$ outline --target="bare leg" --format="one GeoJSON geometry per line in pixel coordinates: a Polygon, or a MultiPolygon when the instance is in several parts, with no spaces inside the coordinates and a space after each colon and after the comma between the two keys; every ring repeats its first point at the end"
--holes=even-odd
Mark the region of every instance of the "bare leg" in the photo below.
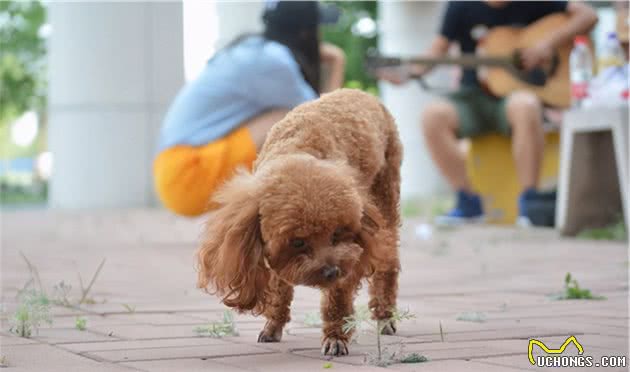
{"type": "Polygon", "coordinates": [[[272,293],[271,301],[265,309],[263,314],[268,319],[258,338],[258,342],[280,342],[284,325],[290,321],[290,306],[293,296],[293,287],[281,281],[276,277],[272,277],[270,285],[272,293]]]}
{"type": "Polygon", "coordinates": [[[450,185],[456,190],[460,190],[471,191],[471,184],[467,174],[465,160],[464,156],[459,148],[456,134],[459,124],[458,114],[454,105],[446,101],[439,101],[430,104],[423,112],[422,121],[422,127],[426,144],[434,161],[450,185]]]}
{"type": "Polygon", "coordinates": [[[273,110],[262,113],[243,124],[248,128],[256,147],[257,151],[262,148],[268,132],[275,123],[283,119],[288,112],[287,110],[273,110]]]}
{"type": "Polygon", "coordinates": [[[538,183],[544,148],[544,135],[542,119],[542,107],[538,98],[530,92],[515,92],[508,97],[506,105],[507,116],[512,130],[512,149],[518,178],[523,190],[536,187],[538,183]]]}

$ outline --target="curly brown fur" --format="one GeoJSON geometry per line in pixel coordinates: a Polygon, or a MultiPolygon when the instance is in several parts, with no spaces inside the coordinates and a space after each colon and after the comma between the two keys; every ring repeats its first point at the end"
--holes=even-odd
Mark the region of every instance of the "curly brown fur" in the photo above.
{"type": "MultiPolygon", "coordinates": [[[[376,98],[356,90],[343,89],[323,96],[318,100],[298,106],[272,128],[251,173],[240,171],[216,193],[214,200],[220,207],[209,216],[202,246],[198,252],[199,269],[198,285],[221,296],[225,304],[238,310],[264,314],[268,321],[259,337],[259,342],[280,342],[283,327],[290,319],[289,309],[295,285],[305,285],[322,289],[323,340],[323,354],[346,355],[350,335],[342,333],[343,319],[353,313],[352,303],[362,278],[368,277],[371,309],[375,319],[390,318],[396,302],[399,265],[398,249],[400,169],[402,150],[393,118],[376,98]]],[[[384,331],[390,333],[396,332],[393,326],[384,331]]]]}

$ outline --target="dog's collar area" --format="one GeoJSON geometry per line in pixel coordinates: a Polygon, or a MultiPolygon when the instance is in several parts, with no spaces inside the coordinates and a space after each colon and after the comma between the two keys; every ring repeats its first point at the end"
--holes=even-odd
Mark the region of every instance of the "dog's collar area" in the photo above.
{"type": "Polygon", "coordinates": [[[267,269],[275,276],[281,281],[288,285],[293,286],[295,286],[295,284],[281,277],[271,266],[267,257],[268,256],[263,255],[263,262],[266,269],[267,269]]]}

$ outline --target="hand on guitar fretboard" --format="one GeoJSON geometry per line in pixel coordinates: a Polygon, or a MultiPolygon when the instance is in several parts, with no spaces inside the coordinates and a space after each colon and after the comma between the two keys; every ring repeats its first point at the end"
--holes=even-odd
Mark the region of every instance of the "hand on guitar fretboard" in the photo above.
{"type": "Polygon", "coordinates": [[[429,70],[419,64],[397,62],[390,65],[379,66],[373,65],[368,61],[367,66],[367,70],[378,79],[385,80],[393,84],[398,85],[403,84],[412,79],[419,78],[429,70]]]}

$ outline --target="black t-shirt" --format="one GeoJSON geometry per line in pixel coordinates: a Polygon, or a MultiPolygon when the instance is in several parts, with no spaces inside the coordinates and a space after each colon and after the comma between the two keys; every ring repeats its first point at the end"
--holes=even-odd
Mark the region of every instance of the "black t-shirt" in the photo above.
{"type": "MultiPolygon", "coordinates": [[[[459,43],[462,53],[474,53],[479,38],[492,27],[503,26],[524,27],[549,14],[559,12],[565,12],[567,5],[567,1],[510,1],[499,7],[492,7],[483,1],[450,1],[447,6],[439,33],[450,41],[459,43]]],[[[473,86],[478,85],[475,69],[465,69],[461,83],[465,86],[473,86]]]]}

